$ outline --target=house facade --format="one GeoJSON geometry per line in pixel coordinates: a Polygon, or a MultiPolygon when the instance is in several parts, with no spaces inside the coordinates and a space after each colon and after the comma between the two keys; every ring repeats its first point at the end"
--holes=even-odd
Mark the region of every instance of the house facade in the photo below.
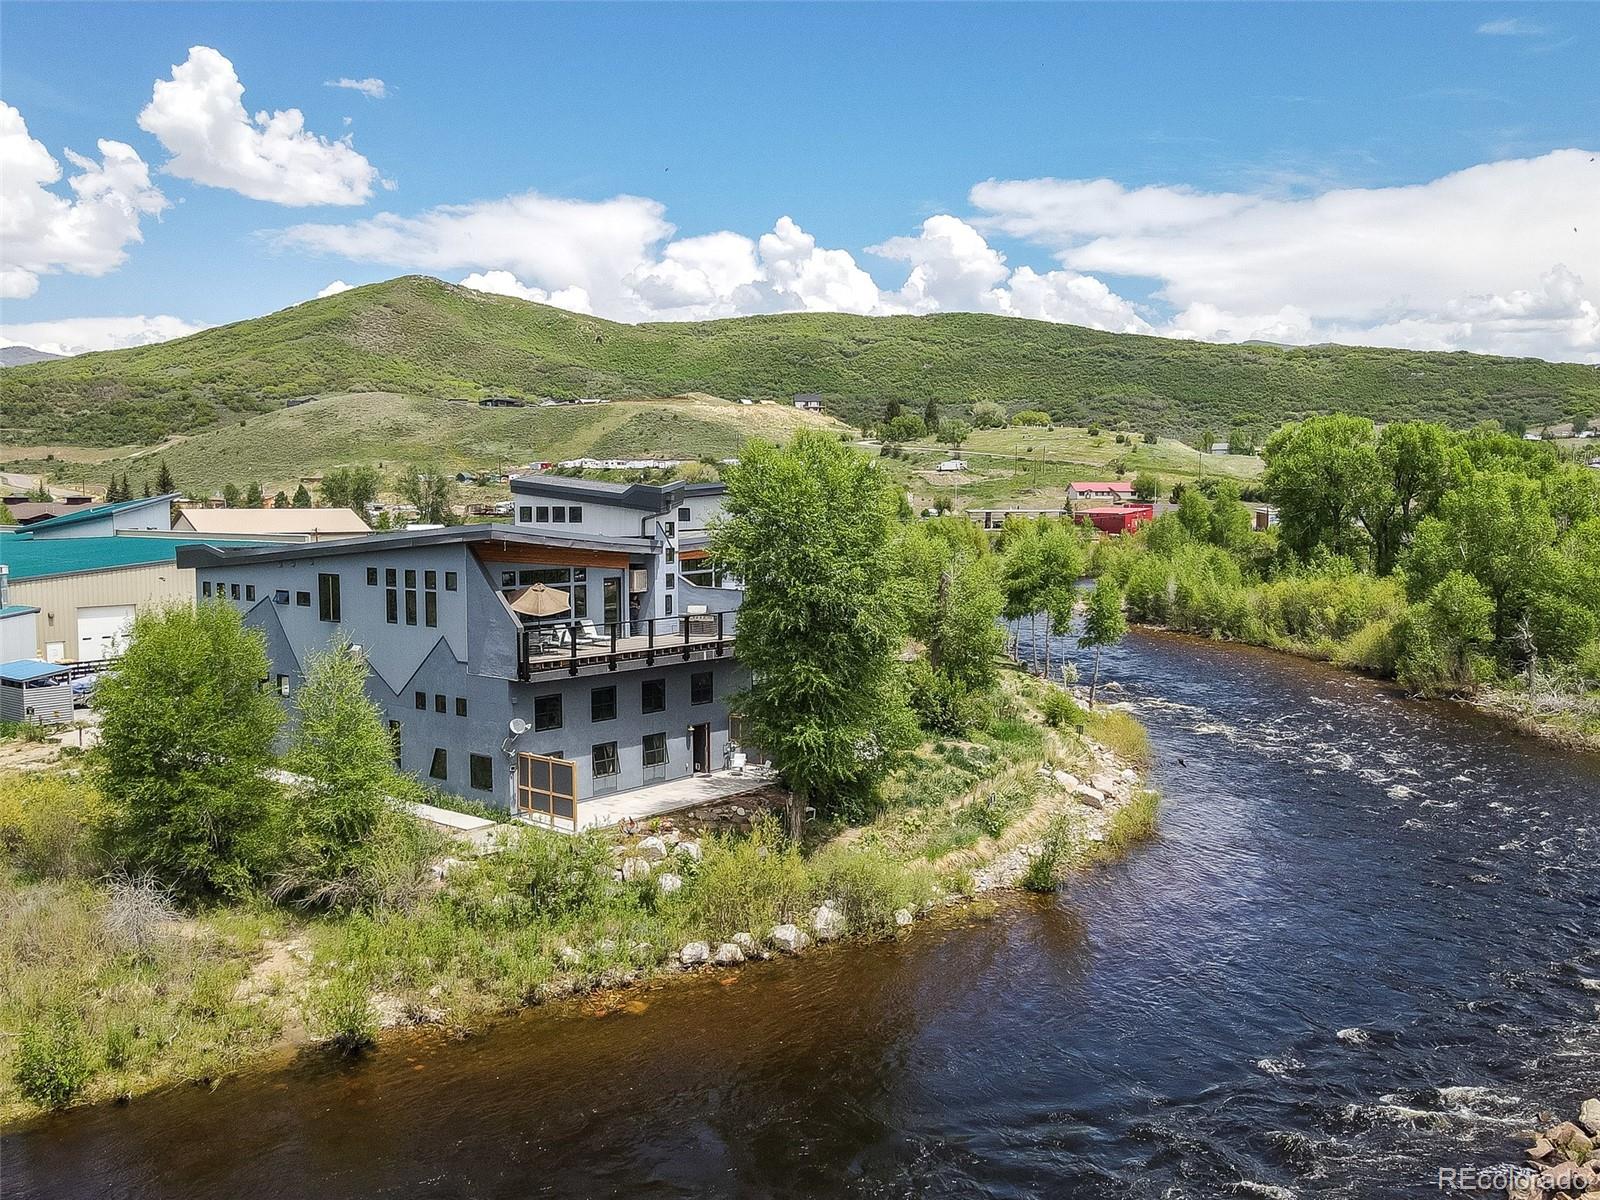
{"type": "Polygon", "coordinates": [[[196,573],[199,598],[233,602],[266,637],[274,687],[292,699],[314,655],[342,636],[358,647],[369,669],[368,690],[389,723],[398,767],[447,792],[563,826],[576,826],[582,801],[723,768],[730,752],[729,696],[744,685],[732,648],[740,591],[727,586],[701,586],[684,578],[684,564],[704,555],[705,521],[720,508],[721,485],[624,485],[534,475],[512,478],[513,523],[436,529],[242,550],[187,549],[179,559],[196,573]]]}
{"type": "Polygon", "coordinates": [[[1067,498],[1074,503],[1116,504],[1133,500],[1133,486],[1131,482],[1111,481],[1082,481],[1069,484],[1067,490],[1067,498]]]}

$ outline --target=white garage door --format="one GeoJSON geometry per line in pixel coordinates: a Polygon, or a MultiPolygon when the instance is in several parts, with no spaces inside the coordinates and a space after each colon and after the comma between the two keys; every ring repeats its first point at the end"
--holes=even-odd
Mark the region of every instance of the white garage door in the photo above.
{"type": "Polygon", "coordinates": [[[91,661],[115,657],[122,653],[134,619],[135,609],[133,605],[80,607],[77,612],[78,646],[77,661],[91,661]]]}

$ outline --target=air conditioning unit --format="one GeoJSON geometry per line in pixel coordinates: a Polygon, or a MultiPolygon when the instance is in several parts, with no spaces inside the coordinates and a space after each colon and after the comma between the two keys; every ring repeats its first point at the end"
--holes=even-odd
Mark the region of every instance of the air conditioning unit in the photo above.
{"type": "Polygon", "coordinates": [[[630,593],[638,594],[648,591],[648,580],[649,574],[646,569],[629,569],[629,587],[630,593]]]}

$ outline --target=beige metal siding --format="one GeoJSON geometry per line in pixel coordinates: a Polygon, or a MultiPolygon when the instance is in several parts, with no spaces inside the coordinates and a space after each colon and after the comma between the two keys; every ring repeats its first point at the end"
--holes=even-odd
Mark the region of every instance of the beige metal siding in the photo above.
{"type": "Polygon", "coordinates": [[[12,604],[37,606],[38,657],[45,658],[46,643],[63,642],[66,660],[71,661],[78,651],[77,610],[83,608],[132,604],[139,610],[171,603],[193,603],[195,592],[195,572],[169,563],[140,565],[54,577],[11,582],[9,593],[12,604]]]}

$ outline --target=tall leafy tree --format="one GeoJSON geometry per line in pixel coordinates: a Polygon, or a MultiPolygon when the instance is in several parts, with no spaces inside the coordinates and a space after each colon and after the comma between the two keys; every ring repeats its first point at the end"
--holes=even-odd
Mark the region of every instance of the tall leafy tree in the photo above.
{"type": "Polygon", "coordinates": [[[396,489],[405,501],[416,509],[418,522],[425,524],[449,524],[454,522],[453,506],[456,496],[456,487],[453,477],[436,465],[422,466],[411,464],[404,469],[396,482],[396,489]]]}
{"type": "Polygon", "coordinates": [[[299,509],[312,508],[312,495],[302,482],[294,494],[292,502],[293,507],[299,509]]]}
{"type": "Polygon", "coordinates": [[[283,713],[275,694],[261,688],[270,668],[262,635],[245,627],[235,607],[214,602],[143,613],[136,617],[128,647],[94,689],[94,703],[101,716],[101,739],[95,762],[99,785],[115,811],[112,843],[132,871],[150,871],[187,896],[247,893],[272,865],[281,847],[277,785],[266,776],[283,713]]]}
{"type": "Polygon", "coordinates": [[[735,634],[737,655],[751,673],[751,686],[735,701],[792,791],[789,830],[798,837],[806,804],[835,812],[849,796],[869,786],[914,735],[914,726],[897,685],[895,663],[902,632],[898,599],[890,577],[890,543],[898,502],[895,484],[871,460],[824,434],[805,430],[784,449],[753,442],[728,474],[724,518],[713,536],[713,553],[745,586],[735,634]]]}
{"type": "Polygon", "coordinates": [[[1358,560],[1366,558],[1366,537],[1355,524],[1360,500],[1374,480],[1377,467],[1375,430],[1371,421],[1353,416],[1338,415],[1313,418],[1281,427],[1268,440],[1262,454],[1267,464],[1265,487],[1279,509],[1280,539],[1303,558],[1320,548],[1358,560]]]}
{"type": "Polygon", "coordinates": [[[1079,647],[1094,648],[1094,663],[1090,694],[1090,707],[1094,705],[1097,693],[1102,651],[1105,647],[1118,644],[1126,634],[1127,628],[1121,591],[1111,579],[1103,577],[1097,582],[1087,602],[1083,626],[1078,641],[1079,647]]]}
{"type": "Polygon", "coordinates": [[[325,474],[319,489],[323,505],[330,507],[346,507],[364,517],[368,505],[376,501],[382,480],[377,468],[366,463],[354,466],[337,468],[325,474]]]}
{"type": "Polygon", "coordinates": [[[252,480],[246,487],[242,501],[244,507],[253,509],[262,507],[266,500],[260,483],[252,480]]]}

